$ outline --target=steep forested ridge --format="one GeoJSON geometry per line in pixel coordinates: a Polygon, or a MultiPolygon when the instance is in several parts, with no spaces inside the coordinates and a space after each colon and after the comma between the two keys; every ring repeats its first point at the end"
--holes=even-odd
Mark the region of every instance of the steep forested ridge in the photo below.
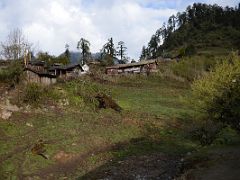
{"type": "Polygon", "coordinates": [[[228,6],[224,8],[215,4],[216,5],[210,5],[198,3],[194,3],[193,5],[187,7],[186,11],[177,13],[177,15],[172,15],[169,19],[167,23],[164,23],[162,27],[158,29],[154,35],[152,35],[147,47],[144,46],[142,50],[141,59],[148,58],[154,58],[160,56],[169,56],[169,52],[173,51],[177,52],[174,54],[179,56],[183,55],[196,53],[195,52],[200,49],[205,49],[209,47],[218,47],[232,49],[240,49],[240,4],[234,8],[228,6]]]}

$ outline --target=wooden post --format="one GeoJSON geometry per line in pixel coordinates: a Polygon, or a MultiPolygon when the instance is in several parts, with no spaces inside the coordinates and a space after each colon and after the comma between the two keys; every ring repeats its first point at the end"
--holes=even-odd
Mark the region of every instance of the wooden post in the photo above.
{"type": "Polygon", "coordinates": [[[28,53],[28,57],[27,66],[28,64],[31,60],[31,59],[32,54],[30,50],[28,53]]]}
{"type": "Polygon", "coordinates": [[[26,48],[24,51],[24,66],[27,67],[27,57],[26,48]]]}

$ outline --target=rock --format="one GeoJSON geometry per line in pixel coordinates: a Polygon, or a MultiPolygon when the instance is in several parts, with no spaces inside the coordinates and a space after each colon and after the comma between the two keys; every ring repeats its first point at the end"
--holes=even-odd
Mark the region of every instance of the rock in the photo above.
{"type": "Polygon", "coordinates": [[[69,104],[69,103],[68,99],[63,99],[59,100],[59,105],[62,106],[68,106],[69,104]]]}
{"type": "Polygon", "coordinates": [[[9,98],[8,100],[7,98],[5,104],[0,104],[0,107],[1,109],[13,112],[16,112],[20,110],[20,108],[15,105],[10,104],[9,98]]]}
{"type": "Polygon", "coordinates": [[[30,110],[30,105],[28,105],[24,108],[27,110],[30,110]]]}
{"type": "Polygon", "coordinates": [[[63,163],[70,161],[76,156],[75,154],[67,153],[63,151],[58,152],[56,155],[54,155],[53,159],[58,162],[63,163]]]}
{"type": "Polygon", "coordinates": [[[8,110],[14,112],[18,112],[20,110],[19,107],[15,106],[17,105],[12,105],[8,104],[10,105],[5,108],[8,110]]]}
{"type": "Polygon", "coordinates": [[[27,105],[25,108],[24,112],[27,113],[29,113],[31,108],[30,105],[27,105]]]}
{"type": "Polygon", "coordinates": [[[26,123],[26,126],[31,127],[33,127],[33,124],[30,123],[26,123]]]}
{"type": "Polygon", "coordinates": [[[46,112],[49,110],[47,108],[43,108],[43,111],[46,112]]]}
{"type": "Polygon", "coordinates": [[[4,109],[2,110],[0,115],[2,119],[7,120],[12,116],[12,112],[8,110],[4,109]]]}

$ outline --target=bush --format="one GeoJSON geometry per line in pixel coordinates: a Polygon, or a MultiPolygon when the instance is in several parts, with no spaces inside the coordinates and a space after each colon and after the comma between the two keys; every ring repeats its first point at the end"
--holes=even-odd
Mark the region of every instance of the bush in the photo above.
{"type": "Polygon", "coordinates": [[[217,137],[218,135],[221,131],[223,127],[223,124],[219,123],[216,123],[212,121],[209,120],[205,121],[196,122],[191,126],[189,126],[187,130],[187,135],[191,137],[194,140],[199,141],[202,146],[209,145],[213,143],[217,137]]]}
{"type": "Polygon", "coordinates": [[[226,60],[216,65],[215,69],[210,72],[201,79],[194,82],[192,87],[193,93],[193,101],[195,105],[197,111],[202,113],[206,117],[204,118],[220,121],[226,123],[239,130],[240,130],[240,59],[237,55],[232,55],[226,60]]]}
{"type": "Polygon", "coordinates": [[[23,101],[26,103],[32,104],[36,104],[40,101],[44,94],[43,92],[44,92],[42,87],[37,84],[33,83],[31,84],[27,84],[27,86],[25,88],[24,92],[23,101]]]}
{"type": "Polygon", "coordinates": [[[196,54],[197,52],[195,46],[192,44],[188,44],[190,45],[184,46],[183,47],[179,49],[178,56],[178,57],[191,56],[196,54]]]}
{"type": "Polygon", "coordinates": [[[70,103],[71,104],[78,106],[83,105],[85,105],[89,107],[94,109],[98,106],[98,102],[95,96],[99,94],[105,94],[110,95],[110,91],[99,84],[92,81],[91,80],[89,77],[86,76],[82,79],[80,79],[72,81],[66,83],[63,88],[66,89],[67,95],[69,97],[70,103]]]}
{"type": "Polygon", "coordinates": [[[209,68],[209,64],[215,62],[215,60],[209,59],[205,57],[200,57],[196,56],[190,58],[190,57],[182,59],[179,62],[172,64],[171,68],[174,74],[183,78],[184,78],[189,81],[192,81],[196,79],[201,77],[208,69],[209,68]]]}
{"type": "Polygon", "coordinates": [[[10,82],[14,84],[19,82],[20,78],[20,77],[22,74],[23,70],[23,66],[22,66],[20,61],[13,61],[6,69],[0,70],[0,81],[3,82],[10,82]]]}
{"type": "Polygon", "coordinates": [[[214,140],[213,144],[228,145],[238,144],[240,141],[240,136],[238,132],[234,129],[230,128],[232,127],[226,126],[228,127],[223,128],[217,135],[215,140],[214,140]]]}

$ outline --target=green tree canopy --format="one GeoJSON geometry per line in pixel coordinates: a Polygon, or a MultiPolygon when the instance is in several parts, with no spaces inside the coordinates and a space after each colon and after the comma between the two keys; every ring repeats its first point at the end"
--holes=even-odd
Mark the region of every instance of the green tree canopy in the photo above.
{"type": "Polygon", "coordinates": [[[80,50],[82,56],[81,60],[81,64],[85,64],[89,58],[91,53],[90,52],[90,42],[87,40],[83,38],[82,38],[78,41],[77,48],[79,50],[80,50]]]}

